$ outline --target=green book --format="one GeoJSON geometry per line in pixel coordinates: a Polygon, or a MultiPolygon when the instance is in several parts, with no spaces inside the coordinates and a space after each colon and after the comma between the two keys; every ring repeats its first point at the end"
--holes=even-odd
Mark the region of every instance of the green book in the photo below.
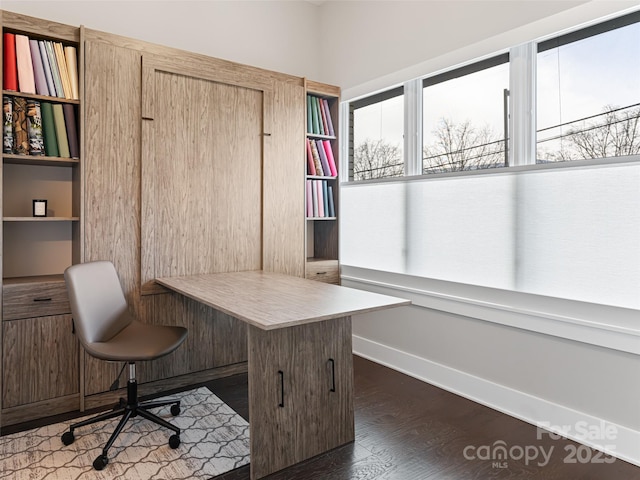
{"type": "Polygon", "coordinates": [[[310,95],[307,95],[307,133],[313,133],[312,112],[312,100],[310,95]]]}
{"type": "Polygon", "coordinates": [[[45,154],[48,156],[58,157],[59,155],[53,111],[53,107],[51,103],[47,102],[41,102],[42,121],[42,125],[44,140],[45,154]]]}
{"type": "Polygon", "coordinates": [[[55,127],[56,137],[58,143],[59,157],[70,158],[70,154],[63,109],[62,104],[56,104],[58,103],[52,105],[53,109],[53,114],[55,127]]]}
{"type": "Polygon", "coordinates": [[[312,123],[312,128],[311,133],[315,134],[319,134],[320,130],[319,129],[317,104],[315,100],[315,97],[311,97],[311,101],[312,123]]]}

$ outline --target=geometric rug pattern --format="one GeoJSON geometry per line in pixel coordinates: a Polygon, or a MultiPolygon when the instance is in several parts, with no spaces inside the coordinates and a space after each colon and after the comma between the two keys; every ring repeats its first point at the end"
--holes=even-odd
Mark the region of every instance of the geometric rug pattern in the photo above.
{"type": "Polygon", "coordinates": [[[92,464],[99,455],[118,422],[120,417],[76,429],[74,443],[64,447],[60,437],[76,419],[0,437],[0,479],[23,480],[131,480],[169,480],[208,479],[249,463],[249,426],[246,421],[204,386],[197,389],[169,396],[181,400],[181,413],[176,418],[171,415],[169,406],[153,409],[154,413],[179,427],[181,443],[177,449],[171,449],[168,444],[169,437],[173,432],[139,416],[129,420],[109,452],[109,462],[102,471],[94,470],[92,464]]]}

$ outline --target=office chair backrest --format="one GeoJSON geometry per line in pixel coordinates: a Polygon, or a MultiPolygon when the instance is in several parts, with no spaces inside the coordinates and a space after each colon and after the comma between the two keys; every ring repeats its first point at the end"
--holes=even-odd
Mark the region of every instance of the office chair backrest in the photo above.
{"type": "Polygon", "coordinates": [[[77,334],[80,340],[85,346],[92,343],[108,341],[125,327],[130,324],[133,319],[128,312],[127,305],[117,273],[113,264],[107,261],[97,261],[73,265],[67,268],[64,273],[73,319],[77,334]]]}

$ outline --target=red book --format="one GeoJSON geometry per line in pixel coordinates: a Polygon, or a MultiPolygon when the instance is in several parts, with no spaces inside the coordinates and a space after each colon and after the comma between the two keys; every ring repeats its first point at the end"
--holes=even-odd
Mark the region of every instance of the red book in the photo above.
{"type": "Polygon", "coordinates": [[[15,35],[11,33],[3,33],[4,56],[3,54],[4,62],[4,66],[3,70],[4,74],[3,79],[3,89],[6,90],[18,91],[15,43],[15,35]]]}

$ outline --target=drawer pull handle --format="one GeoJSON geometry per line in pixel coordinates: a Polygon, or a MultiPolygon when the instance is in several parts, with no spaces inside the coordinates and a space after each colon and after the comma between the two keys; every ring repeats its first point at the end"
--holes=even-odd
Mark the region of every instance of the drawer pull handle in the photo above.
{"type": "Polygon", "coordinates": [[[52,301],[52,298],[50,297],[40,297],[32,299],[34,300],[32,301],[36,302],[47,302],[52,301]]]}
{"type": "Polygon", "coordinates": [[[325,271],[321,272],[318,272],[315,274],[320,275],[324,275],[328,273],[325,271]]]}
{"type": "Polygon", "coordinates": [[[280,371],[279,369],[278,374],[280,378],[280,403],[277,405],[282,408],[284,407],[284,373],[281,369],[280,371]]]}
{"type": "Polygon", "coordinates": [[[328,362],[331,364],[332,384],[331,389],[330,387],[330,392],[336,392],[336,388],[335,369],[335,362],[333,358],[329,358],[328,362]]]}

